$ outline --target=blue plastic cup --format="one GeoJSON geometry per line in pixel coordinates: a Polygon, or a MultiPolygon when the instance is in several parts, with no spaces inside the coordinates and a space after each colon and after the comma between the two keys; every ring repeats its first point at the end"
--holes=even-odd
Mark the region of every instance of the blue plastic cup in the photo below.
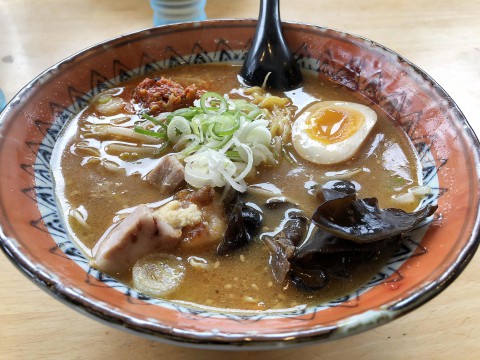
{"type": "Polygon", "coordinates": [[[0,90],[0,110],[1,112],[6,105],[6,100],[4,95],[1,89],[0,90]]]}
{"type": "Polygon", "coordinates": [[[153,20],[154,26],[157,26],[172,23],[187,21],[198,21],[207,19],[205,10],[206,0],[149,0],[154,13],[153,20]]]}

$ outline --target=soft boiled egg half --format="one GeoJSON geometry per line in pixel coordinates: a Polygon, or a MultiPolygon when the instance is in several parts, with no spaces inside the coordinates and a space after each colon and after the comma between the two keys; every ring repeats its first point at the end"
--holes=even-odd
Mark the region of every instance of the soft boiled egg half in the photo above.
{"type": "Polygon", "coordinates": [[[377,120],[377,115],[374,110],[368,107],[357,103],[338,101],[322,101],[309,106],[295,121],[292,128],[292,140],[294,147],[298,154],[307,160],[319,164],[333,164],[342,162],[352,157],[358,150],[374,126],[377,120]]]}

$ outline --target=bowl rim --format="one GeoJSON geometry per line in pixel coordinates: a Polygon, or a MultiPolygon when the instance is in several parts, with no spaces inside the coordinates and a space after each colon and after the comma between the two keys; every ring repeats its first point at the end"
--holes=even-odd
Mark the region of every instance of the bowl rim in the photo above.
{"type": "MultiPolygon", "coordinates": [[[[24,275],[49,294],[79,312],[105,324],[154,340],[185,346],[234,350],[251,350],[283,347],[339,338],[365,331],[388,322],[406,314],[425,303],[446,289],[462,272],[473,257],[480,243],[480,215],[477,209],[476,221],[468,240],[450,267],[446,269],[436,283],[416,289],[415,293],[388,307],[392,315],[387,319],[380,316],[365,326],[354,328],[347,333],[336,332],[331,336],[331,329],[326,328],[318,330],[311,334],[302,335],[291,341],[286,342],[280,338],[286,337],[283,332],[280,337],[262,335],[263,339],[253,341],[233,340],[229,337],[212,339],[206,338],[200,334],[184,336],[179,332],[159,332],[158,329],[150,330],[130,316],[100,306],[86,296],[72,291],[62,285],[61,279],[37,268],[17,247],[15,239],[6,236],[0,223],[0,246],[7,257],[24,275]]],[[[90,46],[67,57],[46,69],[27,84],[18,92],[0,113],[0,131],[3,131],[6,115],[14,110],[17,106],[21,106],[22,100],[43,78],[58,71],[61,65],[72,61],[76,58],[108,45],[153,32],[170,30],[179,31],[196,28],[200,29],[205,24],[216,24],[220,27],[230,24],[252,27],[256,24],[256,19],[211,19],[200,21],[178,23],[143,29],[114,37],[90,46]]],[[[480,142],[466,118],[457,105],[447,93],[433,78],[420,68],[396,52],[365,37],[326,27],[307,23],[283,21],[282,26],[296,28],[303,27],[323,31],[332,31],[339,35],[357,39],[394,56],[400,61],[405,63],[427,82],[447,101],[462,123],[464,136],[475,145],[472,150],[477,166],[479,165],[480,151],[480,142]]],[[[0,150],[4,142],[0,137],[0,150]]]]}

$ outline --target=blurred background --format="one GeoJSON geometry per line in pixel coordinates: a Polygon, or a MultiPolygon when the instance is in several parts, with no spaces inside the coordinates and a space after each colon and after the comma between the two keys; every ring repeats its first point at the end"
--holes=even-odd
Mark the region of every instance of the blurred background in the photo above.
{"type": "MultiPolygon", "coordinates": [[[[459,77],[459,67],[465,73],[480,77],[480,5],[478,0],[465,0],[453,2],[448,0],[365,0],[361,1],[343,0],[328,1],[308,0],[281,0],[281,15],[283,20],[312,23],[364,36],[391,48],[425,70],[447,90],[467,115],[476,115],[476,105],[466,99],[470,98],[473,86],[478,91],[480,85],[471,82],[471,77],[459,77]]],[[[20,88],[45,69],[66,57],[86,47],[112,37],[153,26],[153,13],[149,0],[81,0],[0,0],[0,86],[9,100],[20,88]]],[[[222,18],[256,18],[258,14],[259,0],[207,0],[205,8],[206,15],[209,19],[222,18]]]]}
{"type": "MultiPolygon", "coordinates": [[[[444,292],[424,306],[410,314],[389,324],[362,334],[337,341],[303,348],[278,351],[227,354],[214,351],[201,351],[157,343],[107,327],[77,313],[46,294],[27,279],[0,253],[0,359],[55,358],[70,359],[107,357],[137,359],[223,359],[226,355],[231,359],[290,359],[294,356],[309,359],[383,359],[477,359],[480,352],[480,315],[478,309],[480,260],[477,255],[459,279],[444,292]]],[[[339,0],[331,1],[309,0],[281,0],[281,16],[284,21],[304,22],[338,29],[369,38],[394,50],[423,69],[444,87],[463,111],[476,131],[480,133],[478,104],[480,97],[480,1],[476,0],[382,0],[339,0]]],[[[62,59],[87,47],[107,39],[153,26],[153,13],[149,0],[0,0],[0,87],[8,100],[37,75],[62,59]]],[[[207,0],[204,10],[207,18],[257,18],[260,0],[207,0]]]]}

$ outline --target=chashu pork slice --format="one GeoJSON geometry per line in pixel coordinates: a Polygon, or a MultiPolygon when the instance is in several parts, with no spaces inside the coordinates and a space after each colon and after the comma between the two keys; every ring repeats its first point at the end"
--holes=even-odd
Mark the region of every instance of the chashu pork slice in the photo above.
{"type": "Polygon", "coordinates": [[[167,195],[171,194],[183,184],[185,177],[184,165],[180,162],[174,154],[168,154],[159,159],[158,164],[147,174],[146,179],[150,184],[160,190],[160,194],[167,195]]]}
{"type": "Polygon", "coordinates": [[[182,233],[180,229],[175,229],[166,222],[159,218],[155,218],[151,210],[145,205],[138,205],[135,210],[119,223],[109,229],[96,244],[93,250],[93,266],[102,271],[111,274],[120,273],[132,268],[136,261],[147,254],[156,251],[167,251],[175,248],[180,244],[182,233]]]}

